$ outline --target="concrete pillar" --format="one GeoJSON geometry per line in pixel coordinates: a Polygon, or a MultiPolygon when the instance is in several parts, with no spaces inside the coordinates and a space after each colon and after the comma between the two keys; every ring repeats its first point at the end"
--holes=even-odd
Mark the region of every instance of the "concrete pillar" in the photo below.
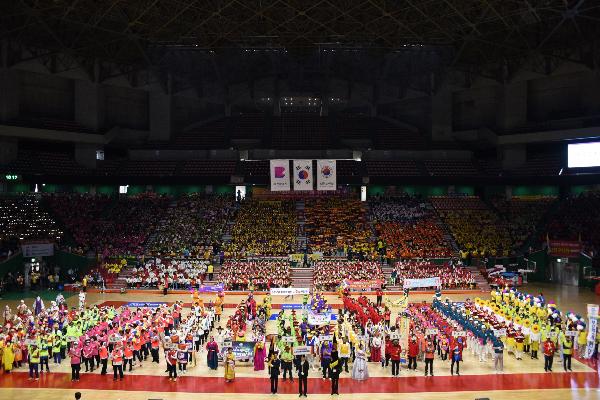
{"type": "Polygon", "coordinates": [[[438,92],[431,95],[431,136],[432,140],[437,140],[441,141],[450,140],[452,135],[452,91],[445,89],[443,89],[438,92]]]}
{"type": "Polygon", "coordinates": [[[101,146],[86,144],[77,143],[75,147],[75,160],[78,164],[87,168],[96,168],[97,164],[96,155],[96,151],[102,149],[101,146]]]}
{"type": "Polygon", "coordinates": [[[19,116],[19,78],[18,71],[5,68],[0,68],[0,121],[8,121],[19,116]]]}
{"type": "MultiPolygon", "coordinates": [[[[17,159],[18,151],[18,140],[15,138],[4,137],[0,137],[0,164],[8,164],[17,159]]],[[[11,172],[10,170],[6,172],[11,172]]]]}
{"type": "Polygon", "coordinates": [[[498,88],[498,103],[496,117],[496,124],[499,129],[503,131],[525,125],[527,122],[527,81],[518,81],[504,84],[498,88]]]}
{"type": "Polygon", "coordinates": [[[149,118],[150,132],[149,139],[152,141],[166,141],[170,140],[172,132],[172,105],[173,103],[171,94],[166,94],[162,92],[151,92],[149,95],[149,108],[150,113],[149,118]]]}
{"type": "Polygon", "coordinates": [[[89,81],[75,80],[75,105],[74,109],[75,121],[85,127],[97,131],[101,130],[104,126],[105,120],[105,104],[104,91],[102,86],[96,83],[89,81]]]}

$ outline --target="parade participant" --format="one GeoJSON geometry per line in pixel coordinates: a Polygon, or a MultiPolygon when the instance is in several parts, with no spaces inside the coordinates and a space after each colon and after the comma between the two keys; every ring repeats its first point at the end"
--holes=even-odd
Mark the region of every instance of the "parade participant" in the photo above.
{"type": "Polygon", "coordinates": [[[502,342],[500,340],[496,339],[493,343],[494,357],[494,368],[497,373],[502,372],[503,372],[503,356],[504,346],[502,342]]]}
{"type": "Polygon", "coordinates": [[[253,360],[254,370],[257,371],[261,371],[265,369],[265,365],[266,351],[264,344],[265,343],[261,340],[255,344],[254,351],[254,356],[253,360]]]}
{"type": "Polygon", "coordinates": [[[226,382],[232,382],[235,378],[235,357],[234,355],[231,347],[229,347],[227,353],[225,357],[225,368],[224,375],[226,382]]]}
{"type": "Polygon", "coordinates": [[[433,371],[433,364],[435,353],[435,347],[432,341],[427,339],[427,343],[425,347],[425,376],[427,376],[429,371],[430,376],[434,376],[433,371]]]}
{"type": "Polygon", "coordinates": [[[93,372],[94,370],[94,362],[93,358],[92,353],[93,348],[92,347],[89,339],[87,339],[84,343],[82,351],[83,359],[85,367],[85,372],[93,372]]]}
{"type": "Polygon", "coordinates": [[[40,339],[40,344],[38,348],[39,349],[40,359],[40,372],[43,372],[44,366],[45,364],[46,368],[46,372],[50,372],[49,369],[49,349],[50,345],[46,340],[45,338],[41,340],[40,339]]]}
{"type": "Polygon", "coordinates": [[[563,366],[565,371],[572,371],[571,366],[571,361],[573,350],[573,341],[571,337],[566,335],[562,341],[563,366]]]}
{"type": "Polygon", "coordinates": [[[353,365],[351,377],[355,380],[365,380],[369,378],[367,359],[362,342],[355,351],[355,359],[353,365]]]}
{"type": "Polygon", "coordinates": [[[371,354],[370,361],[373,362],[380,362],[382,357],[382,347],[384,344],[384,342],[380,336],[380,335],[379,331],[376,331],[374,335],[371,339],[371,354]]]}
{"type": "Polygon", "coordinates": [[[207,354],[207,364],[209,368],[213,370],[217,370],[218,366],[218,354],[219,348],[217,343],[214,338],[214,336],[211,336],[209,341],[206,346],[207,354]]]}
{"type": "Polygon", "coordinates": [[[281,355],[282,368],[283,372],[283,378],[284,382],[287,378],[286,379],[287,374],[289,374],[289,378],[293,383],[292,368],[293,356],[292,351],[288,345],[286,345],[284,350],[281,355]]]}
{"type": "Polygon", "coordinates": [[[121,349],[122,345],[120,344],[116,344],[113,350],[110,355],[111,360],[113,368],[113,381],[117,381],[117,376],[121,380],[123,380],[123,350],[121,349]]]}
{"type": "Polygon", "coordinates": [[[538,359],[537,352],[538,354],[540,344],[541,336],[540,330],[538,325],[534,324],[531,329],[530,338],[531,354],[531,358],[534,359],[538,359]]]}
{"type": "Polygon", "coordinates": [[[167,367],[169,375],[169,380],[174,382],[177,381],[177,351],[174,347],[170,346],[165,353],[165,358],[167,363],[167,367]]]}
{"type": "Polygon", "coordinates": [[[341,371],[341,366],[339,361],[338,352],[333,350],[330,365],[331,390],[331,395],[339,395],[339,378],[341,371]]]}
{"type": "Polygon", "coordinates": [[[13,347],[9,344],[11,343],[6,342],[4,347],[3,349],[0,345],[0,350],[2,350],[2,355],[1,359],[4,370],[6,373],[10,373],[13,368],[13,364],[15,361],[16,357],[15,356],[15,352],[13,351],[13,347]]]}
{"type": "Polygon", "coordinates": [[[332,347],[328,341],[324,341],[321,347],[320,353],[321,359],[322,375],[323,379],[327,379],[329,376],[331,371],[330,368],[331,357],[332,347]]]}
{"type": "Polygon", "coordinates": [[[276,351],[271,355],[268,363],[269,369],[271,392],[272,394],[276,394],[278,389],[278,379],[280,372],[281,360],[280,362],[279,356],[276,351]]]}
{"type": "Polygon", "coordinates": [[[80,375],[81,365],[81,351],[76,345],[72,345],[68,353],[69,357],[70,355],[71,363],[72,381],[79,381],[80,375]]]}
{"type": "Polygon", "coordinates": [[[456,363],[456,374],[460,376],[460,362],[462,361],[463,345],[462,340],[463,342],[463,337],[458,337],[456,343],[452,346],[451,353],[451,375],[454,375],[454,366],[456,363]]]}
{"type": "Polygon", "coordinates": [[[159,362],[159,355],[160,339],[158,335],[154,334],[151,339],[150,345],[151,347],[150,351],[152,356],[152,362],[160,363],[159,362]]]}
{"type": "Polygon", "coordinates": [[[187,372],[188,356],[187,345],[184,343],[180,343],[178,346],[177,353],[176,358],[177,356],[178,367],[180,372],[181,371],[183,375],[187,372]]]}
{"type": "Polygon", "coordinates": [[[446,361],[448,357],[449,351],[449,340],[446,335],[441,335],[441,338],[439,342],[440,352],[441,360],[446,361]]]}
{"type": "Polygon", "coordinates": [[[133,362],[133,347],[130,339],[124,346],[123,350],[123,354],[124,360],[123,370],[127,370],[127,366],[129,363],[129,372],[133,371],[132,370],[133,362]]]}
{"type": "Polygon", "coordinates": [[[100,347],[99,350],[99,355],[102,367],[101,371],[101,375],[106,375],[107,373],[107,366],[109,354],[108,349],[106,342],[103,342],[100,347]]]}
{"type": "Polygon", "coordinates": [[[350,343],[349,345],[348,341],[344,338],[339,346],[339,350],[340,364],[341,362],[340,368],[344,368],[345,372],[347,373],[349,372],[348,365],[348,361],[350,356],[351,350],[350,343]]]}
{"type": "Polygon", "coordinates": [[[551,339],[550,337],[547,337],[545,342],[543,344],[544,364],[544,370],[547,372],[552,372],[552,368],[553,360],[556,348],[554,343],[551,339]]]}
{"type": "Polygon", "coordinates": [[[53,334],[52,337],[52,354],[54,362],[54,364],[60,364],[62,360],[61,357],[61,337],[57,334],[53,334]]]}
{"type": "Polygon", "coordinates": [[[300,358],[298,365],[299,391],[299,397],[307,397],[307,391],[308,373],[310,365],[304,354],[300,358]]]}
{"type": "Polygon", "coordinates": [[[39,371],[40,355],[40,351],[37,346],[37,344],[32,344],[28,350],[29,358],[29,379],[32,380],[35,378],[35,380],[39,380],[39,371]]]}
{"type": "Polygon", "coordinates": [[[394,339],[390,344],[389,351],[386,351],[386,356],[389,352],[389,357],[391,361],[392,367],[392,376],[398,377],[400,372],[401,347],[398,340],[394,339]]]}
{"type": "Polygon", "coordinates": [[[413,335],[410,342],[409,341],[408,350],[408,359],[409,357],[408,367],[409,371],[411,369],[416,370],[417,368],[417,357],[419,353],[419,346],[417,342],[417,336],[413,335]]]}

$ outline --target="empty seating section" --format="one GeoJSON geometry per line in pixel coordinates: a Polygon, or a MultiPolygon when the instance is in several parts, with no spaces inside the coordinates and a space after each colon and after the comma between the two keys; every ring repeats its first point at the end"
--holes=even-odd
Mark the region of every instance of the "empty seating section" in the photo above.
{"type": "Polygon", "coordinates": [[[244,175],[249,176],[262,176],[266,177],[269,176],[269,160],[261,160],[259,161],[245,161],[241,163],[244,175]]]}
{"type": "Polygon", "coordinates": [[[249,113],[247,114],[241,114],[235,121],[232,132],[232,139],[262,139],[264,133],[266,122],[266,117],[264,114],[254,113],[249,113]]]}
{"type": "Polygon", "coordinates": [[[279,117],[273,117],[271,146],[274,148],[281,149],[319,149],[326,148],[330,145],[329,136],[329,132],[328,119],[317,115],[309,114],[284,113],[279,117]]]}
{"type": "Polygon", "coordinates": [[[123,165],[118,172],[125,176],[172,176],[178,163],[174,161],[130,161],[123,165]]]}
{"type": "Polygon", "coordinates": [[[415,161],[411,160],[392,160],[388,161],[366,161],[366,167],[368,175],[377,176],[418,176],[422,175],[421,171],[415,161]]]}
{"type": "Polygon", "coordinates": [[[540,154],[529,156],[525,164],[510,172],[516,175],[535,176],[554,176],[558,175],[561,169],[566,166],[562,162],[560,154],[552,153],[540,153],[540,154]]]}
{"type": "Polygon", "coordinates": [[[67,175],[71,176],[74,175],[84,175],[89,173],[89,170],[81,166],[76,163],[72,154],[56,152],[38,152],[37,156],[41,166],[46,174],[58,176],[67,175]]]}
{"type": "Polygon", "coordinates": [[[173,149],[180,149],[184,150],[193,149],[205,149],[228,148],[229,146],[226,139],[227,119],[220,119],[192,129],[188,131],[177,134],[169,147],[173,149]]]}
{"type": "Polygon", "coordinates": [[[429,174],[433,176],[474,176],[479,173],[473,164],[471,160],[425,160],[424,163],[426,169],[429,174]]]}
{"type": "Polygon", "coordinates": [[[371,139],[371,135],[373,131],[373,119],[368,117],[360,116],[339,115],[333,117],[333,128],[337,138],[342,139],[347,139],[362,140],[371,139]]]}
{"type": "Polygon", "coordinates": [[[37,157],[35,153],[27,150],[19,150],[17,159],[7,164],[0,164],[0,172],[8,173],[25,174],[38,174],[43,173],[37,157]]]}
{"type": "Polygon", "coordinates": [[[340,160],[336,162],[337,174],[340,176],[361,176],[360,167],[360,162],[348,160],[340,160]]]}
{"type": "Polygon", "coordinates": [[[395,149],[418,150],[425,148],[425,141],[421,135],[410,130],[393,124],[389,122],[381,120],[377,120],[375,125],[376,127],[376,142],[375,144],[377,148],[386,149],[395,149]]]}
{"type": "Polygon", "coordinates": [[[463,255],[468,254],[475,256],[507,256],[511,254],[512,243],[506,221],[501,219],[487,207],[485,203],[478,197],[432,197],[430,201],[450,230],[463,255]]]}
{"type": "Polygon", "coordinates": [[[181,175],[188,176],[229,176],[234,174],[237,162],[233,160],[193,160],[184,162],[181,168],[181,175]]]}

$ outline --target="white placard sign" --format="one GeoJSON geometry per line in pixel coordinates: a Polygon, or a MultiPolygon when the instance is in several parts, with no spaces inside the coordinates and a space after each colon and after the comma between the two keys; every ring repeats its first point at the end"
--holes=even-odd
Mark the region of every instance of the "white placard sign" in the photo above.
{"type": "Polygon", "coordinates": [[[426,329],[426,335],[437,335],[439,333],[438,329],[432,328],[430,329],[426,329]]]}
{"type": "Polygon", "coordinates": [[[504,328],[502,329],[494,330],[494,335],[497,337],[501,337],[506,336],[507,332],[508,331],[504,328]]]}
{"type": "Polygon", "coordinates": [[[306,355],[311,354],[311,347],[307,346],[297,346],[293,348],[293,353],[295,356],[302,355],[306,355]]]}
{"type": "Polygon", "coordinates": [[[310,289],[308,288],[296,288],[291,287],[287,288],[271,288],[269,293],[273,296],[278,295],[282,296],[295,295],[299,295],[310,294],[310,289]]]}
{"type": "Polygon", "coordinates": [[[287,343],[293,343],[295,342],[295,338],[292,336],[286,336],[282,337],[282,342],[287,343]]]}
{"type": "Polygon", "coordinates": [[[453,337],[465,337],[466,335],[464,331],[454,331],[452,334],[453,337]]]}
{"type": "Polygon", "coordinates": [[[566,331],[565,334],[565,336],[570,337],[575,337],[579,334],[578,333],[577,331],[566,331]]]}
{"type": "Polygon", "coordinates": [[[320,335],[319,338],[322,341],[332,341],[333,339],[333,335],[320,335]]]}
{"type": "Polygon", "coordinates": [[[308,323],[311,325],[325,325],[330,323],[331,319],[331,314],[319,314],[309,313],[308,316],[308,323]]]}

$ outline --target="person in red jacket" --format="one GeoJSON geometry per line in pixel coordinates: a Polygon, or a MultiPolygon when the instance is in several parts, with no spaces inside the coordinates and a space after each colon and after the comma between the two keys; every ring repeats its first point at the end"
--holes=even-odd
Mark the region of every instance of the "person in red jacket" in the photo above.
{"type": "Polygon", "coordinates": [[[435,347],[433,343],[429,338],[425,347],[425,376],[427,376],[429,371],[430,376],[434,376],[433,371],[433,362],[435,354],[435,347]]]}
{"type": "Polygon", "coordinates": [[[177,351],[175,348],[171,348],[166,351],[165,357],[166,356],[167,365],[169,374],[169,380],[176,381],[177,381],[177,351]]]}
{"type": "Polygon", "coordinates": [[[413,335],[408,345],[408,359],[409,357],[408,369],[411,369],[416,370],[417,368],[417,357],[419,353],[419,345],[417,341],[417,336],[413,335]]]}
{"type": "Polygon", "coordinates": [[[381,288],[378,288],[376,292],[376,306],[379,307],[382,305],[383,291],[382,292],[381,288]]]}
{"type": "Polygon", "coordinates": [[[553,341],[552,341],[549,336],[543,344],[543,350],[545,362],[544,364],[544,368],[546,372],[552,372],[552,368],[553,360],[556,349],[556,347],[553,341]]]}
{"type": "MultiPolygon", "coordinates": [[[[392,363],[392,376],[399,376],[400,368],[401,347],[397,339],[392,342],[389,348],[390,355],[390,359],[392,363]]],[[[416,365],[416,360],[415,363],[416,365]]]]}

